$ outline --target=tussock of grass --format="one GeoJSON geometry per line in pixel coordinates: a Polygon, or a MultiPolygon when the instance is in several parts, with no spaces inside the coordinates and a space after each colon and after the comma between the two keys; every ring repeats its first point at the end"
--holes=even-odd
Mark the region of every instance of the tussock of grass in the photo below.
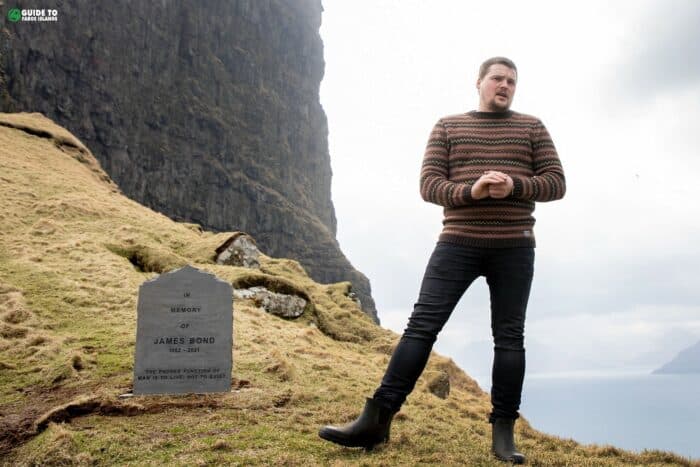
{"type": "MultiPolygon", "coordinates": [[[[232,232],[221,232],[217,233],[205,231],[198,224],[188,224],[180,224],[196,235],[196,241],[183,243],[178,246],[178,253],[198,263],[206,263],[215,264],[216,254],[216,250],[231,237],[232,232]]],[[[237,234],[239,232],[234,232],[233,235],[237,234]]]]}
{"type": "Polygon", "coordinates": [[[27,346],[30,347],[39,346],[45,344],[48,340],[46,336],[42,335],[36,335],[27,340],[27,346]]]}
{"type": "MultiPolygon", "coordinates": [[[[390,444],[371,453],[341,448],[317,439],[318,426],[354,420],[378,383],[399,336],[375,325],[349,296],[351,283],[319,284],[311,280],[297,261],[260,256],[260,271],[214,264],[215,249],[234,233],[205,233],[199,226],[174,222],[120,195],[89,152],[67,132],[37,114],[0,115],[0,198],[6,208],[0,213],[0,367],[0,453],[9,465],[426,465],[497,465],[490,452],[489,397],[449,359],[433,354],[420,381],[396,419],[390,444]],[[306,298],[311,307],[297,320],[282,320],[259,309],[249,300],[234,301],[233,391],[221,395],[141,396],[123,400],[117,396],[131,391],[138,288],[144,281],[186,264],[201,268],[238,287],[260,286],[306,298]],[[449,379],[450,392],[442,400],[429,390],[437,381],[449,379]]],[[[522,418],[517,425],[517,439],[533,465],[691,465],[690,461],[669,453],[650,451],[637,454],[611,447],[586,446],[538,432],[522,418]]]]}
{"type": "Polygon", "coordinates": [[[282,382],[293,380],[296,376],[296,371],[293,364],[291,363],[289,359],[284,356],[275,348],[270,355],[271,364],[265,368],[265,371],[276,374],[282,382]]]}
{"type": "Polygon", "coordinates": [[[40,466],[89,466],[94,464],[94,460],[87,452],[81,452],[80,447],[79,436],[73,431],[64,425],[52,423],[46,431],[42,435],[37,438],[37,449],[29,452],[22,462],[23,465],[40,466]]]}
{"type": "Polygon", "coordinates": [[[75,370],[70,359],[63,360],[59,358],[53,361],[42,369],[42,375],[44,382],[48,382],[51,386],[55,386],[59,384],[75,377],[76,375],[75,370]]]}
{"type": "Polygon", "coordinates": [[[305,290],[299,287],[291,281],[274,276],[262,273],[256,273],[252,272],[240,277],[232,282],[233,288],[244,289],[259,286],[264,287],[272,292],[301,297],[309,303],[311,308],[304,311],[313,311],[313,306],[311,303],[311,299],[305,290]]]}
{"type": "Polygon", "coordinates": [[[306,271],[301,264],[297,261],[289,259],[277,258],[272,258],[262,255],[262,270],[278,276],[303,277],[309,277],[306,271]]]}
{"type": "Polygon", "coordinates": [[[29,320],[32,316],[30,312],[24,309],[20,308],[12,309],[5,312],[2,317],[2,320],[10,324],[19,324],[29,320]]]}
{"type": "Polygon", "coordinates": [[[182,267],[188,264],[188,260],[163,247],[137,244],[126,246],[107,245],[108,250],[126,259],[140,272],[149,272],[162,273],[174,270],[182,267]]]}
{"type": "Polygon", "coordinates": [[[316,315],[316,322],[319,329],[328,336],[339,341],[359,343],[369,343],[383,334],[373,321],[365,314],[361,310],[357,304],[347,296],[352,286],[348,281],[335,284],[330,284],[325,287],[325,293],[314,297],[317,305],[322,307],[323,312],[316,315]]]}
{"type": "Polygon", "coordinates": [[[29,329],[24,327],[7,324],[2,323],[0,326],[0,337],[7,339],[19,339],[25,337],[29,331],[29,329]]]}
{"type": "Polygon", "coordinates": [[[231,446],[225,440],[219,439],[212,444],[211,449],[214,450],[230,450],[231,446]]]}
{"type": "Polygon", "coordinates": [[[0,284],[0,310],[4,310],[0,316],[2,321],[11,325],[18,325],[32,320],[33,315],[27,307],[22,293],[18,290],[3,284],[0,284]]]}

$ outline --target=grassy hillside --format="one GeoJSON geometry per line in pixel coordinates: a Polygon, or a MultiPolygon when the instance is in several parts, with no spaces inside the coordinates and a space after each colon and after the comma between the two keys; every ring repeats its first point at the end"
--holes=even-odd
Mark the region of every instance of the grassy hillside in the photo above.
{"type": "MultiPolygon", "coordinates": [[[[295,465],[500,465],[490,454],[489,398],[477,385],[448,359],[434,354],[418,386],[396,419],[391,444],[371,452],[336,447],[317,438],[317,429],[323,424],[353,420],[380,379],[398,335],[376,326],[347,295],[349,283],[323,285],[312,281],[296,261],[263,257],[260,271],[214,264],[214,251],[231,233],[202,232],[196,225],[175,222],[124,197],[104,173],[88,150],[70,134],[38,114],[0,114],[0,355],[0,454],[7,465],[159,465],[274,464],[295,465]],[[268,314],[248,300],[234,302],[233,392],[226,394],[118,398],[131,390],[138,286],[156,274],[190,263],[238,286],[260,284],[299,291],[311,298],[312,306],[298,319],[290,322],[268,314]],[[431,383],[449,377],[451,392],[445,400],[430,392],[431,383]]],[[[671,454],[653,451],[637,455],[609,446],[586,446],[535,431],[524,419],[517,426],[517,440],[533,465],[692,465],[689,461],[671,454]]]]}

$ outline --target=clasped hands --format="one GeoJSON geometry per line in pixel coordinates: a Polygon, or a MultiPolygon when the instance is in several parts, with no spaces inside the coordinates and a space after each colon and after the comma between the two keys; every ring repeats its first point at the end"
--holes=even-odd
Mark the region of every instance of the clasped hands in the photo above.
{"type": "Polygon", "coordinates": [[[487,171],[472,185],[471,192],[471,197],[474,199],[481,199],[489,197],[499,199],[509,196],[513,191],[513,179],[508,175],[498,171],[487,171]]]}

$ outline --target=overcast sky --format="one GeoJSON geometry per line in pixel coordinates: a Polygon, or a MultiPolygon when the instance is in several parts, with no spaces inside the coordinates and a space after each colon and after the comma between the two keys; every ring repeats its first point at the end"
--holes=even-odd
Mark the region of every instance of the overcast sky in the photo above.
{"type": "MultiPolygon", "coordinates": [[[[475,86],[479,64],[489,56],[504,55],[516,61],[520,77],[512,109],[540,117],[552,135],[567,175],[567,196],[561,201],[537,204],[535,230],[537,241],[535,274],[525,330],[529,372],[656,368],[700,339],[700,208],[700,31],[700,2],[673,0],[570,3],[557,1],[501,2],[389,0],[324,0],[322,35],[326,65],[320,98],[329,120],[329,146],[333,171],[332,194],[338,220],[338,241],[351,262],[370,279],[382,325],[401,333],[417,297],[424,269],[441,229],[442,208],[422,201],[418,191],[418,175],[429,131],[440,116],[474,110],[479,100],[475,86]]],[[[489,292],[482,277],[467,291],[438,340],[437,350],[454,358],[470,374],[487,372],[490,362],[489,292]]]]}

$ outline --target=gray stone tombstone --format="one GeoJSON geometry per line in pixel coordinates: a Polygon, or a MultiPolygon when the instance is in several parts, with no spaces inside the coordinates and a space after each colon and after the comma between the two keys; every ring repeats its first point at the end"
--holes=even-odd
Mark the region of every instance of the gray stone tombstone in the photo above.
{"type": "Polygon", "coordinates": [[[137,324],[133,394],[165,394],[227,392],[231,389],[232,351],[232,286],[211,274],[186,266],[143,283],[140,288],[137,309],[137,324]]]}

